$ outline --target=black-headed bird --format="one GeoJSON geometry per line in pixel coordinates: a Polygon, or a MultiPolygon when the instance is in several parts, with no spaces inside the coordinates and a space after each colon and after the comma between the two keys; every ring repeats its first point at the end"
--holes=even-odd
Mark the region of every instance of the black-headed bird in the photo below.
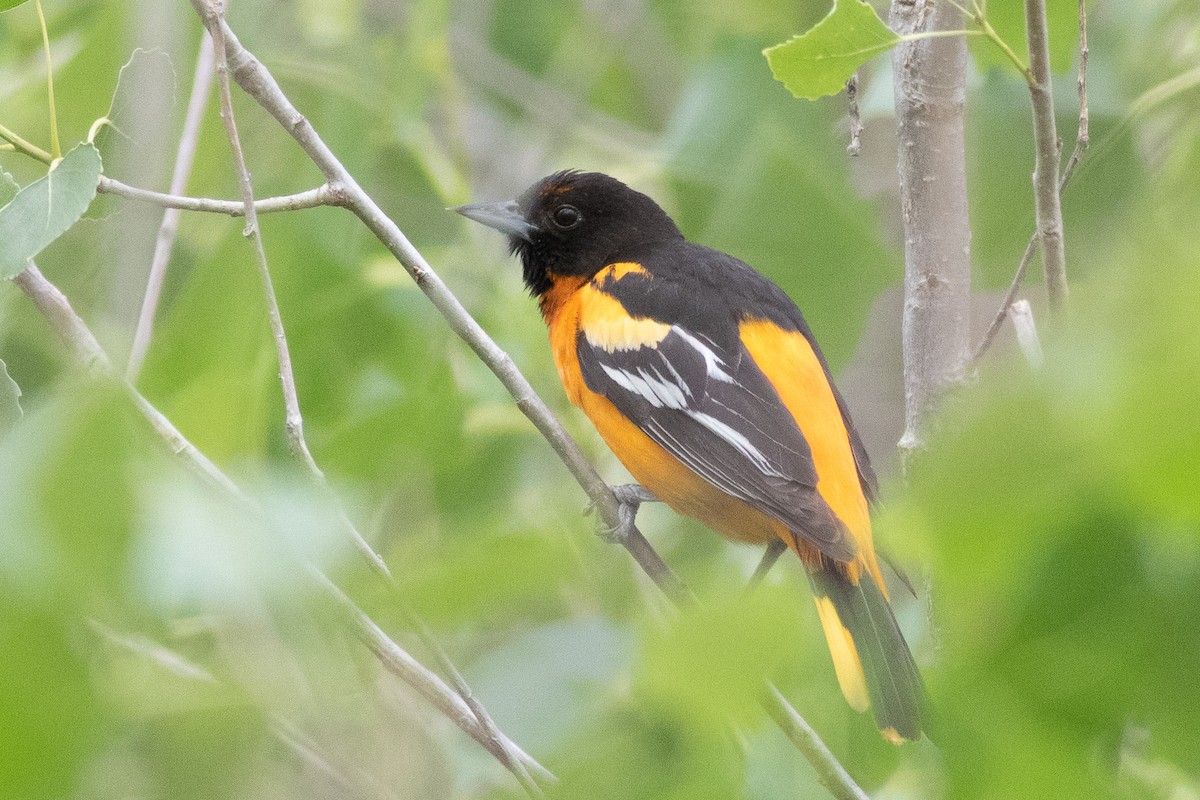
{"type": "Polygon", "coordinates": [[[923,685],[910,651],[895,620],[873,543],[869,507],[875,492],[875,478],[866,453],[814,337],[797,306],[777,285],[734,257],[687,241],[667,214],[652,199],[605,174],[565,171],[542,179],[514,201],[462,206],[455,211],[506,234],[548,327],[554,360],[569,399],[589,417],[608,446],[644,488],[679,513],[695,518],[731,540],[791,549],[805,564],[841,690],[852,707],[862,712],[871,707],[884,737],[892,741],[918,739],[929,723],[923,685]]]}

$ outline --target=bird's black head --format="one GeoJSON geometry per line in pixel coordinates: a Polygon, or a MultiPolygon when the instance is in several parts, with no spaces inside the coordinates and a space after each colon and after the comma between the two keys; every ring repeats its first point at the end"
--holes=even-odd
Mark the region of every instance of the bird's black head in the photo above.
{"type": "Polygon", "coordinates": [[[641,252],[659,243],[681,238],[679,230],[668,216],[652,199],[605,174],[564,171],[549,176],[537,182],[517,199],[499,203],[465,205],[454,209],[465,216],[508,235],[511,251],[521,257],[525,283],[536,297],[551,289],[554,276],[591,276],[608,264],[636,257],[641,252]]]}

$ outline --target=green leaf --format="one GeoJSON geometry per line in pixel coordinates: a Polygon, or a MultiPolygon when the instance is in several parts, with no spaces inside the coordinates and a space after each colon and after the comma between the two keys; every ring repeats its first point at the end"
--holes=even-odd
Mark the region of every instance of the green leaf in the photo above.
{"type": "Polygon", "coordinates": [[[28,1],[26,0],[0,0],[0,12],[10,10],[28,1]]]}
{"type": "MultiPolygon", "coordinates": [[[[1047,0],[1046,9],[1052,72],[1065,73],[1070,69],[1077,45],[1077,0],[1047,0]]],[[[1016,0],[1004,0],[987,4],[986,18],[996,32],[1024,62],[1029,63],[1025,23],[1024,4],[1016,0]]],[[[978,68],[984,72],[994,68],[1016,72],[1016,67],[994,43],[982,36],[970,36],[968,40],[968,48],[978,68]]]]}
{"type": "Polygon", "coordinates": [[[901,38],[887,27],[869,4],[860,0],[835,0],[834,7],[826,17],[806,33],[763,51],[775,78],[781,82],[798,98],[812,100],[839,93],[846,82],[861,65],[872,58],[887,51],[900,42],[901,38]]]}
{"type": "Polygon", "coordinates": [[[27,262],[69,229],[84,214],[95,195],[102,166],[100,154],[92,144],[80,144],[73,149],[44,176],[20,190],[7,205],[0,209],[0,279],[12,277],[25,269],[27,262]]]}
{"type": "Polygon", "coordinates": [[[4,438],[15,426],[22,416],[23,412],[19,402],[21,391],[19,387],[8,374],[4,362],[0,359],[0,439],[4,438]]]}

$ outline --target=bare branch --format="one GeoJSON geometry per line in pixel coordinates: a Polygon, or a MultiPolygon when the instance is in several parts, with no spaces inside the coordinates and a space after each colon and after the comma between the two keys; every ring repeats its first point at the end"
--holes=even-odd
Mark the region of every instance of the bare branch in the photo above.
{"type": "Polygon", "coordinates": [[[250,239],[254,248],[272,333],[276,348],[286,415],[285,427],[290,448],[297,459],[306,465],[312,474],[323,480],[324,476],[312,457],[304,437],[302,416],[299,405],[289,347],[271,276],[256,212],[252,185],[233,112],[225,39],[222,33],[223,3],[219,9],[203,17],[206,28],[213,38],[222,118],[234,158],[245,211],[246,223],[244,235],[250,239]]]}
{"type": "Polygon", "coordinates": [[[531,798],[544,798],[545,794],[529,773],[524,764],[510,746],[512,744],[502,734],[489,714],[476,697],[468,684],[423,620],[410,613],[408,615],[426,646],[430,649],[442,670],[450,679],[462,700],[466,703],[491,740],[504,753],[505,764],[513,773],[522,787],[531,798]]]}
{"type": "MultiPolygon", "coordinates": [[[[33,301],[80,364],[89,371],[103,376],[116,377],[110,360],[88,327],[76,313],[60,290],[45,278],[31,260],[27,269],[13,278],[14,283],[33,301]]],[[[210,481],[239,497],[243,497],[240,491],[224,473],[185,438],[174,425],[133,388],[129,387],[132,398],[139,409],[175,454],[180,455],[210,481]]]]}
{"type": "MultiPolygon", "coordinates": [[[[101,176],[98,186],[98,192],[122,197],[131,200],[153,204],[173,210],[191,211],[221,214],[233,217],[243,217],[246,211],[244,201],[192,197],[163,193],[131,186],[106,176],[101,176]]],[[[327,184],[294,194],[254,200],[254,208],[257,213],[274,213],[326,206],[341,205],[338,191],[327,184]]]]}
{"type": "Polygon", "coordinates": [[[323,574],[316,573],[317,578],[350,616],[363,643],[375,653],[384,667],[410,685],[502,763],[508,766],[508,753],[512,753],[528,771],[544,782],[553,783],[558,779],[502,733],[496,732],[500,740],[495,741],[464,700],[447,686],[441,679],[418,662],[394,641],[364,612],[323,574]]]}
{"type": "MultiPolygon", "coordinates": [[[[158,232],[144,296],[126,370],[126,377],[132,383],[136,384],[153,332],[153,324],[172,248],[181,214],[177,206],[168,206],[158,232]]],[[[180,195],[185,191],[199,138],[201,123],[211,89],[214,56],[211,37],[206,32],[202,39],[196,64],[192,88],[183,129],[177,149],[170,189],[171,195],[180,195]]]]}
{"type": "MultiPolygon", "coordinates": [[[[389,219],[342,164],[303,115],[291,103],[268,70],[245,48],[225,21],[219,19],[231,75],[243,89],[282,125],[314,162],[331,185],[342,187],[346,204],[393,254],[446,320],[451,329],[478,355],[511,394],[518,407],[550,444],[595,505],[604,523],[614,529],[619,523],[618,502],[607,485],[509,357],[480,326],[393,221],[389,219]]],[[[621,542],[645,572],[669,597],[682,604],[691,600],[685,586],[658,555],[636,527],[621,542]]],[[[191,0],[202,19],[211,13],[209,0],[191,0]]]]}
{"type": "Polygon", "coordinates": [[[1049,46],[1046,16],[1045,0],[1025,0],[1026,27],[1030,59],[1030,71],[1035,81],[1030,87],[1033,108],[1035,147],[1035,170],[1033,175],[1036,225],[1040,242],[1046,284],[1051,310],[1058,313],[1064,310],[1068,295],[1059,176],[1059,149],[1050,79],[1049,46]]]}
{"type": "MultiPolygon", "coordinates": [[[[462,700],[441,681],[392,640],[363,612],[359,609],[324,575],[313,570],[319,582],[341,606],[353,611],[351,619],[360,634],[385,666],[446,714],[458,727],[484,745],[507,767],[503,755],[489,749],[490,735],[462,700]]],[[[76,313],[65,296],[30,262],[29,267],[14,278],[14,282],[33,301],[80,364],[98,375],[122,381],[112,368],[111,362],[86,324],[76,313]]],[[[155,407],[133,387],[123,382],[138,408],[174,454],[181,455],[186,463],[206,478],[227,491],[238,501],[253,505],[253,501],[194,445],[155,407]]],[[[516,755],[528,771],[546,780],[554,780],[553,775],[511,741],[504,738],[505,748],[516,755]]]]}
{"type": "MultiPolygon", "coordinates": [[[[1084,0],[1079,0],[1080,60],[1077,82],[1079,99],[1079,120],[1076,141],[1059,182],[1060,197],[1069,185],[1084,152],[1089,147],[1089,116],[1086,85],[1086,77],[1088,57],[1087,24],[1084,0]]],[[[1015,275],[998,311],[973,354],[968,366],[968,372],[973,372],[995,339],[1015,300],[1038,242],[1038,233],[1036,226],[1017,268],[1015,275]]]]}
{"type": "Polygon", "coordinates": [[[814,767],[819,781],[839,800],[869,800],[868,796],[856,783],[810,725],[787,701],[774,685],[768,683],[768,693],[763,705],[777,724],[814,767]]]}

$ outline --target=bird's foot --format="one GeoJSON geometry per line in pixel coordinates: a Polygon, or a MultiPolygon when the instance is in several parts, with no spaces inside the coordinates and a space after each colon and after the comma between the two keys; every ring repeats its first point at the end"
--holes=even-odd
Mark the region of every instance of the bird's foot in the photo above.
{"type": "Polygon", "coordinates": [[[745,587],[745,594],[750,595],[762,581],[781,555],[787,550],[787,546],[782,539],[774,539],[767,544],[760,562],[745,587]]]}
{"type": "MultiPolygon", "coordinates": [[[[641,504],[647,502],[658,502],[659,500],[653,493],[638,484],[623,484],[610,487],[618,503],[618,523],[614,526],[609,526],[602,520],[597,520],[596,533],[602,539],[611,543],[621,543],[627,539],[635,526],[636,516],[641,504]]],[[[594,509],[595,503],[591,502],[584,513],[589,513],[594,509]]]]}

